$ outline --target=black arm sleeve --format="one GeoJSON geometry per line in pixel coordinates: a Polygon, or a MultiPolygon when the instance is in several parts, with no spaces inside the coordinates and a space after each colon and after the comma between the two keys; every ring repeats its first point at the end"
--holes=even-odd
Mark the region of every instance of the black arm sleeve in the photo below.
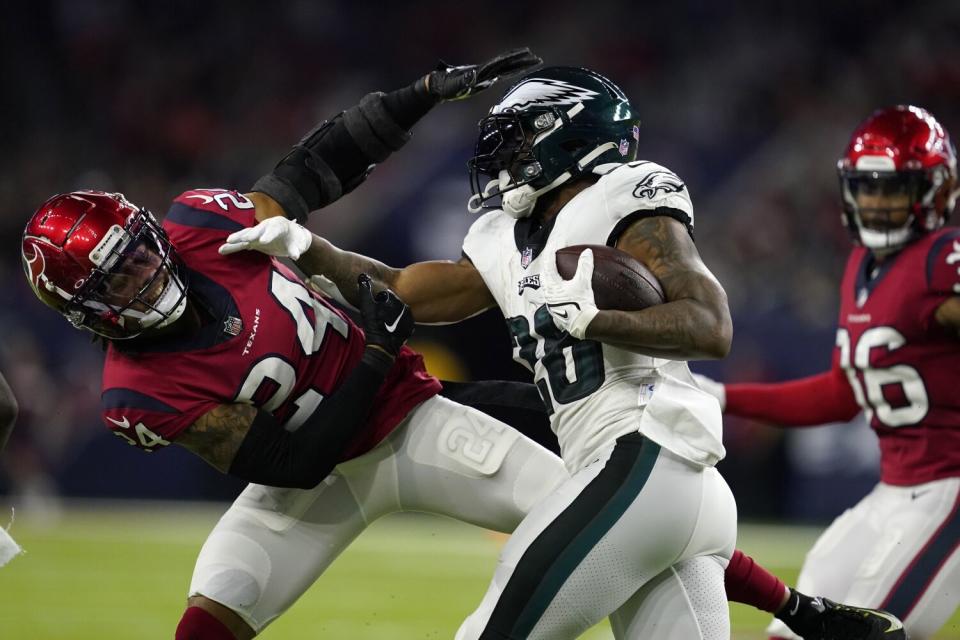
{"type": "Polygon", "coordinates": [[[410,139],[409,129],[437,103],[439,99],[427,93],[422,79],[411,85],[387,94],[369,93],[356,105],[329,120],[324,120],[306,134],[274,168],[272,172],[260,178],[252,187],[252,191],[263,192],[277,201],[289,217],[303,222],[310,211],[327,206],[362,183],[376,165],[401,148],[410,139]]]}
{"type": "Polygon", "coordinates": [[[328,475],[339,462],[351,438],[367,419],[373,399],[392,364],[392,359],[378,350],[368,348],[360,361],[340,387],[331,396],[324,398],[314,412],[296,432],[287,432],[272,414],[259,410],[228,471],[232,475],[247,481],[276,487],[313,488],[328,475]]]}
{"type": "Polygon", "coordinates": [[[461,404],[474,408],[510,426],[555,453],[559,453],[559,444],[551,429],[546,406],[534,384],[511,381],[491,381],[457,382],[442,381],[441,395],[461,404]]]}

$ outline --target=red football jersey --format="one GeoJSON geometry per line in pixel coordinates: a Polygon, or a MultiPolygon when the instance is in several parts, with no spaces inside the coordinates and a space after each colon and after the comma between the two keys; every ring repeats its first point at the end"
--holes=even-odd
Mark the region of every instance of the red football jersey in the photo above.
{"type": "Polygon", "coordinates": [[[880,442],[882,481],[897,485],[911,485],[960,474],[960,340],[955,332],[938,325],[933,313],[949,297],[960,295],[960,229],[946,228],[919,239],[878,265],[867,250],[859,246],[851,253],[842,282],[840,316],[833,365],[841,367],[880,442]]]}
{"type": "MultiPolygon", "coordinates": [[[[166,445],[208,411],[223,403],[248,402],[271,412],[291,431],[299,427],[324,399],[335,391],[363,355],[363,331],[322,297],[308,289],[294,273],[274,258],[252,250],[222,257],[217,250],[230,233],[256,224],[253,202],[235,191],[196,190],[183,193],[174,201],[163,224],[185,268],[190,293],[216,318],[195,335],[161,338],[137,347],[136,353],[126,353],[111,344],[105,360],[101,402],[105,424],[117,435],[148,452],[166,445]]],[[[441,384],[426,372],[421,356],[405,346],[374,400],[366,426],[354,436],[342,461],[366,452],[388,435],[414,406],[438,392],[441,384]]]]}

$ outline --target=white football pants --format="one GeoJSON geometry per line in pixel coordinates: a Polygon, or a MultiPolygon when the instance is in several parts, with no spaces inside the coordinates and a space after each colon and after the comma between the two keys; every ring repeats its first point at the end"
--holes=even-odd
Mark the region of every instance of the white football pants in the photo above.
{"type": "Polygon", "coordinates": [[[729,488],[716,469],[692,464],[634,432],[605,447],[597,460],[577,472],[530,512],[504,547],[492,581],[479,608],[462,624],[456,640],[491,639],[574,639],[608,615],[617,639],[698,640],[728,640],[730,632],[728,607],[724,584],[724,569],[734,549],[736,534],[736,506],[729,488]]]}
{"type": "Polygon", "coordinates": [[[275,488],[252,484],[244,490],[210,533],[197,559],[189,595],[203,595],[232,609],[258,633],[293,604],[337,557],[373,520],[396,511],[420,511],[445,515],[496,531],[512,532],[536,502],[569,476],[559,458],[508,426],[481,413],[438,396],[423,402],[407,416],[398,428],[371,452],[339,465],[318,487],[308,490],[275,488]]]}
{"type": "MultiPolygon", "coordinates": [[[[960,478],[950,478],[912,486],[896,486],[880,483],[856,505],[839,516],[820,537],[807,555],[796,588],[805,594],[825,597],[849,605],[885,609],[901,618],[910,640],[928,640],[947,621],[960,604],[960,478]]],[[[775,619],[767,629],[769,635],[797,639],[781,621],[775,619]]]]}

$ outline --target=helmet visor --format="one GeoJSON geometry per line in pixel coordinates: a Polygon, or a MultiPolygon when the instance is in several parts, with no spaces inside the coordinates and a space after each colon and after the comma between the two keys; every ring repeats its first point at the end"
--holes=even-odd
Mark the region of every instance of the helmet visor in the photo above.
{"type": "Polygon", "coordinates": [[[883,231],[899,228],[907,223],[911,215],[916,214],[922,205],[923,197],[929,186],[927,176],[920,171],[880,172],[870,171],[844,171],[841,175],[843,194],[846,205],[857,214],[860,224],[865,228],[883,231]]]}
{"type": "Polygon", "coordinates": [[[491,178],[496,178],[502,169],[509,169],[525,146],[526,136],[519,114],[496,114],[483,119],[480,123],[480,130],[475,149],[475,153],[469,164],[472,169],[491,178]]]}
{"type": "Polygon", "coordinates": [[[123,253],[114,268],[103,278],[94,292],[95,299],[107,305],[119,309],[133,308],[142,312],[153,306],[162,296],[163,291],[169,283],[171,274],[164,266],[164,260],[155,244],[144,238],[140,238],[129,246],[123,253]]]}

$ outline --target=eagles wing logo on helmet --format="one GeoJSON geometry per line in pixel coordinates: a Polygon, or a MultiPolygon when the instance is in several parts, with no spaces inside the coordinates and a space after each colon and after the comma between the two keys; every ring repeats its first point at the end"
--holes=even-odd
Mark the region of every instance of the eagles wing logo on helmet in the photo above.
{"type": "Polygon", "coordinates": [[[520,111],[531,106],[557,106],[572,105],[592,99],[599,95],[597,92],[559,80],[540,78],[531,78],[518,84],[492,109],[491,113],[500,113],[508,109],[520,111]]]}
{"type": "Polygon", "coordinates": [[[643,178],[636,186],[632,194],[638,198],[642,198],[653,199],[661,189],[666,194],[680,192],[685,189],[685,184],[674,173],[667,171],[654,171],[643,178]]]}

